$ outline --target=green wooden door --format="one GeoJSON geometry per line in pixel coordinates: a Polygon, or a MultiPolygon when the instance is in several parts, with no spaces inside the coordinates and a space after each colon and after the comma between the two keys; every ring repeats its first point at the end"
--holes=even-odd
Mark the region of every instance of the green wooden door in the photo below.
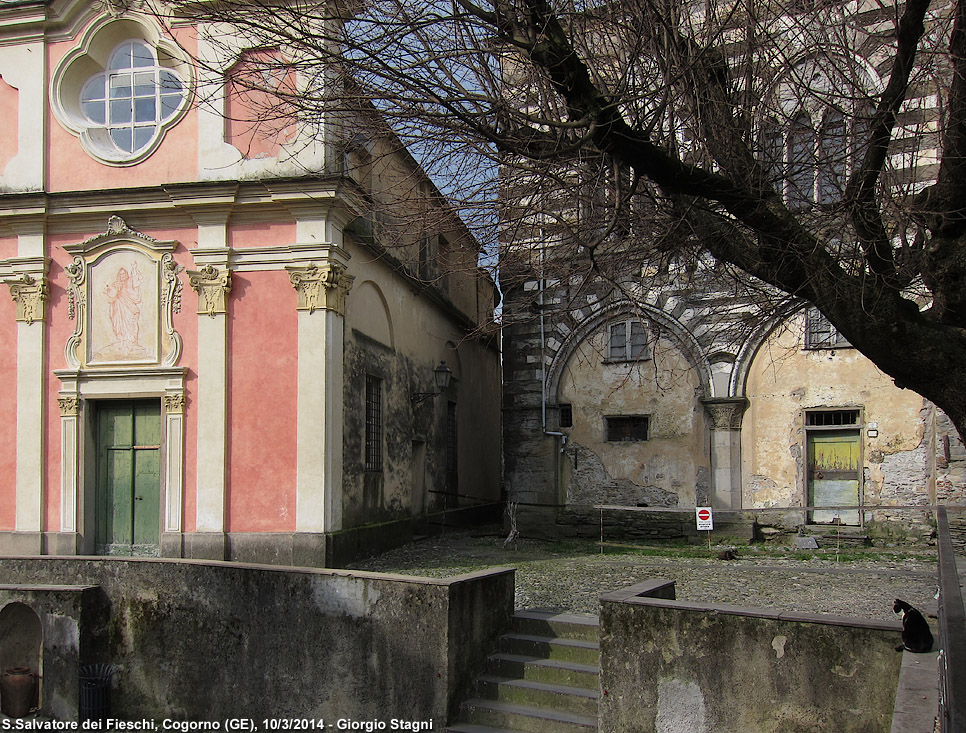
{"type": "MultiPolygon", "coordinates": [[[[809,465],[808,470],[809,505],[817,507],[828,506],[855,506],[859,504],[860,470],[859,432],[849,430],[829,432],[808,432],[809,465]]],[[[830,510],[812,510],[811,522],[820,523],[833,523],[838,519],[842,524],[859,525],[859,510],[830,510]]]]}
{"type": "Polygon", "coordinates": [[[97,468],[96,507],[96,545],[99,554],[155,556],[159,554],[160,518],[160,449],[161,435],[160,402],[156,400],[134,400],[130,401],[104,401],[97,404],[96,444],[97,468]]]}

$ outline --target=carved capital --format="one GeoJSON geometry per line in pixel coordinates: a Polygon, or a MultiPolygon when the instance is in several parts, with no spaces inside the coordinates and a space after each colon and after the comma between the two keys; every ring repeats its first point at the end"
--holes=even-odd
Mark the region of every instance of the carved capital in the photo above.
{"type": "Polygon", "coordinates": [[[210,316],[227,313],[227,298],[232,286],[231,270],[220,271],[215,267],[209,264],[204,266],[198,271],[187,271],[190,286],[198,293],[198,315],[206,314],[210,316]]]}
{"type": "Polygon", "coordinates": [[[77,416],[79,413],[80,400],[75,397],[61,397],[57,399],[61,415],[62,417],[77,416]]]}
{"type": "Polygon", "coordinates": [[[317,266],[313,263],[303,267],[286,266],[292,284],[298,295],[297,309],[312,312],[317,309],[334,311],[340,315],[345,316],[345,298],[350,289],[355,278],[347,273],[344,265],[332,262],[317,266]]]}
{"type": "Polygon", "coordinates": [[[23,273],[18,277],[6,280],[12,297],[16,304],[16,320],[30,324],[36,321],[43,321],[45,316],[45,303],[48,297],[48,285],[46,277],[42,275],[36,277],[28,273],[23,273]]]}
{"type": "Polygon", "coordinates": [[[165,394],[163,397],[165,411],[168,413],[175,413],[180,414],[184,413],[185,397],[183,392],[165,394]]]}
{"type": "Polygon", "coordinates": [[[720,398],[701,400],[711,421],[712,430],[737,430],[741,429],[742,416],[748,405],[748,400],[742,396],[738,398],[720,398]]]}

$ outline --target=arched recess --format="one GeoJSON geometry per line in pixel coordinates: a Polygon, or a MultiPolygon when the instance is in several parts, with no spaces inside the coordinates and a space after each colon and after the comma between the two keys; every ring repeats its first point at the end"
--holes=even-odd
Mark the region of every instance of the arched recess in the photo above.
{"type": "Polygon", "coordinates": [[[391,313],[387,300],[378,285],[370,279],[362,283],[352,295],[352,304],[349,312],[353,328],[390,348],[394,348],[394,332],[391,313]]]}
{"type": "Polygon", "coordinates": [[[42,676],[43,629],[40,617],[30,606],[20,602],[12,602],[0,609],[0,671],[13,667],[25,667],[42,676]]]}
{"type": "Polygon", "coordinates": [[[779,307],[774,316],[762,320],[743,343],[737,355],[728,388],[728,397],[742,397],[746,395],[749,372],[758,352],[774,331],[807,306],[806,302],[796,299],[791,299],[779,307]]]}
{"type": "Polygon", "coordinates": [[[711,364],[694,335],[680,322],[660,310],[649,305],[618,301],[602,308],[591,318],[583,322],[555,349],[549,348],[551,359],[546,378],[546,393],[549,399],[555,402],[559,389],[561,376],[568,362],[582,342],[588,338],[605,324],[622,316],[642,316],[656,323],[679,344],[688,361],[698,373],[703,397],[709,397],[713,395],[711,364]]]}

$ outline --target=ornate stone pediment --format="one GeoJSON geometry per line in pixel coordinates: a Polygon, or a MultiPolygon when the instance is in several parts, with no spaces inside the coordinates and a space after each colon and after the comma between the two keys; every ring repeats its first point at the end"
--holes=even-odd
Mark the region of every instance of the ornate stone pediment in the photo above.
{"type": "Polygon", "coordinates": [[[173,366],[178,362],[182,348],[181,336],[174,329],[173,314],[179,312],[182,284],[178,276],[182,268],[175,263],[172,253],[177,243],[159,241],[130,228],[120,217],[111,216],[106,231],[77,244],[64,247],[75,258],[65,269],[69,279],[68,296],[68,316],[75,321],[75,330],[66,343],[65,355],[68,365],[73,369],[106,366],[173,366]]]}

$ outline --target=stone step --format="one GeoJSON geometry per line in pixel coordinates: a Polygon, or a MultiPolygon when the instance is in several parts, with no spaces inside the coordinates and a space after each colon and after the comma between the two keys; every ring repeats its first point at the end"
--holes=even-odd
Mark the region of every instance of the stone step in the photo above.
{"type": "Polygon", "coordinates": [[[491,672],[503,676],[548,683],[552,683],[595,690],[599,688],[599,667],[595,664],[584,664],[533,656],[507,653],[497,653],[489,657],[488,667],[491,672]]]}
{"type": "Polygon", "coordinates": [[[599,646],[597,642],[578,639],[559,638],[517,633],[507,633],[500,638],[500,651],[515,654],[561,660],[591,665],[599,665],[599,646]]]}
{"type": "Polygon", "coordinates": [[[517,611],[512,619],[511,625],[513,632],[535,636],[576,639],[597,642],[599,637],[599,621],[597,616],[586,614],[571,614],[536,611],[517,611]]]}
{"type": "Polygon", "coordinates": [[[582,715],[563,711],[478,698],[474,698],[464,702],[461,707],[462,719],[469,723],[519,731],[526,731],[534,733],[586,733],[597,729],[597,716],[582,715]]]}
{"type": "Polygon", "coordinates": [[[589,716],[596,716],[598,705],[598,690],[529,680],[516,679],[487,673],[476,680],[477,696],[483,699],[514,703],[537,707],[546,708],[589,716]]]}

